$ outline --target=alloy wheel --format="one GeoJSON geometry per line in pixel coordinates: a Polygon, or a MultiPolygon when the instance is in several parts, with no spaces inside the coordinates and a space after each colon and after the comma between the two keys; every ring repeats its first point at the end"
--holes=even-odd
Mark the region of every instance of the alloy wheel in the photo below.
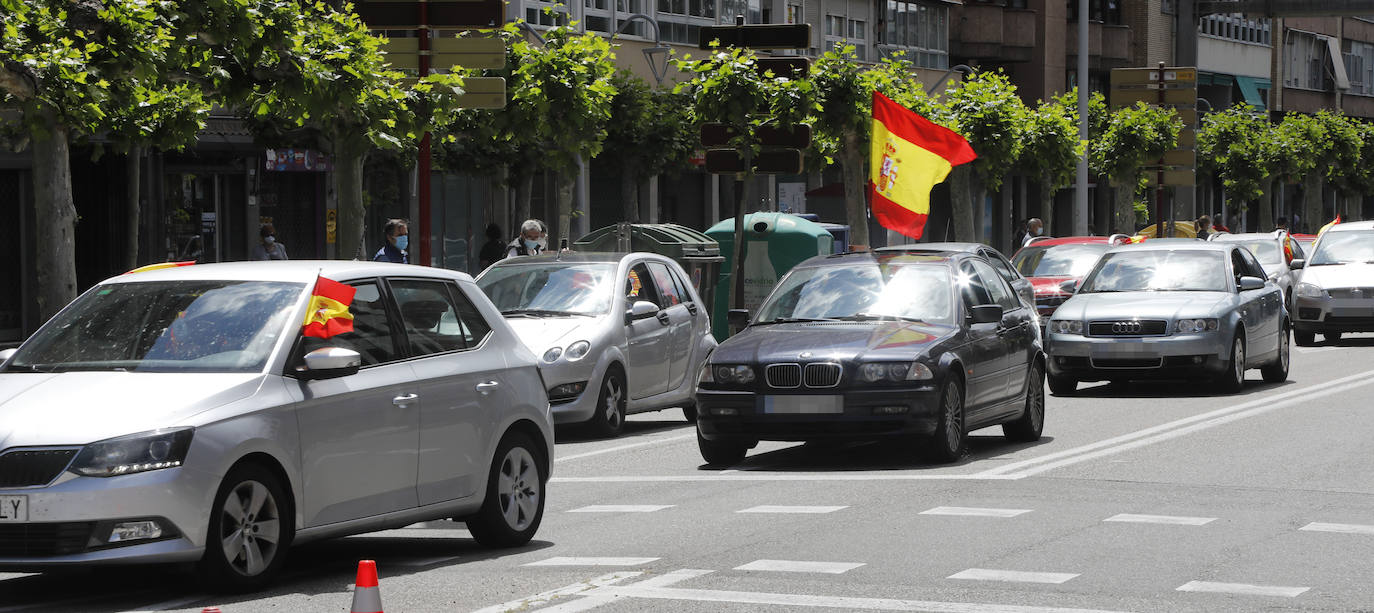
{"type": "Polygon", "coordinates": [[[622,416],[620,409],[624,395],[624,390],[618,379],[614,377],[607,377],[604,384],[604,392],[605,404],[603,408],[606,424],[613,430],[618,430],[621,424],[622,416]]]}
{"type": "Polygon", "coordinates": [[[261,574],[276,557],[281,536],[281,521],[278,504],[266,486],[256,481],[249,480],[241,483],[229,493],[221,510],[221,536],[222,550],[231,567],[242,576],[252,577],[261,574]]]}
{"type": "Polygon", "coordinates": [[[517,531],[525,530],[537,516],[540,506],[541,487],[538,468],[532,454],[523,447],[517,446],[510,449],[502,461],[498,475],[497,492],[502,516],[510,529],[517,531]]]}
{"type": "Polygon", "coordinates": [[[945,426],[944,436],[947,449],[954,451],[959,445],[963,432],[963,414],[958,391],[954,385],[948,385],[944,400],[945,426]]]}
{"type": "Polygon", "coordinates": [[[1238,340],[1234,343],[1233,354],[1233,364],[1235,380],[1239,383],[1243,383],[1245,370],[1245,350],[1243,342],[1238,340]]]}
{"type": "MultiPolygon", "coordinates": [[[[1040,431],[1043,425],[1045,406],[1045,393],[1042,378],[1038,376],[1033,376],[1028,387],[1027,410],[1030,417],[1030,424],[1033,430],[1040,431]]],[[[1033,375],[1039,372],[1033,369],[1033,375]]]]}

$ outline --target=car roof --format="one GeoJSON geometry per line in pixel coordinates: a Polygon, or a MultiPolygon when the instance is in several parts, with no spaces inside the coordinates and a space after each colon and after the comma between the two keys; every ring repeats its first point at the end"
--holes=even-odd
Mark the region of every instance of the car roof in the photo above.
{"type": "Polygon", "coordinates": [[[1218,242],[1230,242],[1259,240],[1279,240],[1280,236],[1274,233],[1219,233],[1212,240],[1218,242]]]}
{"type": "Polygon", "coordinates": [[[661,259],[669,259],[664,256],[650,252],[567,252],[555,254],[544,254],[532,256],[523,256],[501,260],[493,265],[514,265],[535,264],[555,262],[572,263],[618,263],[627,258],[636,257],[647,257],[661,259]]]}
{"type": "Polygon", "coordinates": [[[1344,222],[1333,225],[1326,232],[1340,232],[1368,230],[1374,230],[1374,221],[1359,221],[1357,222],[1344,222]]]}
{"type": "Polygon", "coordinates": [[[877,249],[878,252],[897,252],[930,251],[973,253],[982,248],[991,248],[981,243],[963,242],[932,242],[930,243],[918,243],[890,246],[877,249]]]}
{"type": "Polygon", "coordinates": [[[895,258],[910,258],[906,262],[917,263],[951,264],[957,261],[968,259],[983,260],[977,254],[968,252],[927,250],[905,251],[898,249],[880,248],[873,251],[856,251],[837,254],[821,255],[810,258],[798,264],[795,268],[810,268],[859,263],[876,263],[877,258],[881,257],[889,261],[895,258]]]}
{"type": "Polygon", "coordinates": [[[413,265],[366,261],[321,260],[291,260],[287,261],[246,261],[189,265],[127,273],[109,278],[101,283],[222,280],[229,281],[262,281],[312,283],[317,276],[333,279],[347,279],[378,276],[423,276],[465,280],[471,280],[466,273],[445,269],[413,265]]]}
{"type": "Polygon", "coordinates": [[[1073,236],[1069,237],[1056,237],[1037,240],[1027,246],[1041,247],[1054,246],[1068,244],[1110,244],[1112,237],[1106,236],[1073,236]]]}
{"type": "Polygon", "coordinates": [[[1188,238],[1164,238],[1162,239],[1151,239],[1135,244],[1121,245],[1113,248],[1110,252],[1147,250],[1160,251],[1174,250],[1213,251],[1226,251],[1236,248],[1235,245],[1222,244],[1218,242],[1211,242],[1188,238]]]}

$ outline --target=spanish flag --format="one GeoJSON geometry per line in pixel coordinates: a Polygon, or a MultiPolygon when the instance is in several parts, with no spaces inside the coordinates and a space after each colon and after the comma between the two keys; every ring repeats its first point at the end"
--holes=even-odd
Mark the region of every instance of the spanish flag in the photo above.
{"type": "Polygon", "coordinates": [[[957,133],[934,123],[894,102],[874,90],[869,190],[871,211],[882,226],[915,239],[921,238],[930,207],[930,191],[937,184],[944,181],[954,166],[973,161],[977,156],[968,142],[957,133]]]}
{"type": "Polygon", "coordinates": [[[306,337],[329,338],[335,335],[353,331],[353,317],[348,308],[356,292],[356,288],[321,277],[317,277],[317,281],[309,303],[302,333],[306,337]]]}
{"type": "Polygon", "coordinates": [[[1333,226],[1341,223],[1340,215],[1337,215],[1334,220],[1321,227],[1317,234],[1319,238],[1322,234],[1333,226]]]}

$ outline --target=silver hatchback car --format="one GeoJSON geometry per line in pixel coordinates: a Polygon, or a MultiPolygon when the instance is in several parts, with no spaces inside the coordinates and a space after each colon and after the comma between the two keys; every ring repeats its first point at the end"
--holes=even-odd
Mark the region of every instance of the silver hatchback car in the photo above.
{"type": "Polygon", "coordinates": [[[211,586],[239,591],[259,587],[281,566],[288,546],[322,538],[394,528],[443,517],[466,521],[475,540],[497,547],[527,543],[540,525],[553,451],[552,420],[536,360],[470,279],[462,273],[396,264],[296,261],[198,265],[128,274],[107,280],[82,294],[17,349],[0,353],[0,569],[42,569],[92,564],[190,562],[211,586]],[[336,332],[327,338],[306,335],[316,327],[336,332]]]}
{"type": "Polygon", "coordinates": [[[491,265],[476,281],[540,361],[556,423],[587,423],[607,437],[622,432],[627,414],[682,406],[689,420],[695,417],[693,402],[699,370],[717,344],[710,332],[708,309],[680,266],[670,258],[650,253],[574,253],[512,258],[491,265]]]}
{"type": "Polygon", "coordinates": [[[1294,291],[1294,338],[1299,345],[1311,345],[1319,331],[1327,341],[1337,341],[1344,332],[1374,332],[1374,222],[1365,221],[1332,225],[1314,244],[1310,260],[1293,260],[1293,267],[1301,270],[1294,291]]]}

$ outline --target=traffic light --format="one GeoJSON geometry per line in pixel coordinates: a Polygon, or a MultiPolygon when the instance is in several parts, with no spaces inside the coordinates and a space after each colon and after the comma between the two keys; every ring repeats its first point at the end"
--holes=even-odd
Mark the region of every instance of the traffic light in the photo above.
{"type": "MultiPolygon", "coordinates": [[[[754,134],[762,148],[753,160],[753,172],[760,174],[800,174],[802,170],[802,150],[811,144],[811,126],[801,125],[785,127],[765,125],[756,128],[754,134]]],[[[731,148],[730,141],[735,132],[727,125],[718,123],[702,124],[700,133],[703,146],[707,148],[706,167],[708,172],[720,174],[732,174],[746,171],[742,155],[738,150],[731,148]]]]}

